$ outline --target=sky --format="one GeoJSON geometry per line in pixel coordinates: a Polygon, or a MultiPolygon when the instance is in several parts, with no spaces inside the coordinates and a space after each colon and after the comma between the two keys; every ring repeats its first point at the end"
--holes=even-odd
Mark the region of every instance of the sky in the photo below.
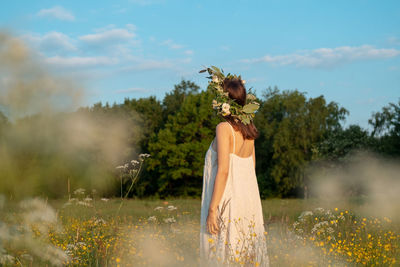
{"type": "Polygon", "coordinates": [[[120,103],[126,98],[139,98],[153,95],[160,99],[184,78],[193,81],[205,89],[208,81],[203,74],[197,72],[205,66],[214,65],[220,67],[227,73],[241,74],[248,88],[252,87],[260,98],[265,88],[277,86],[281,90],[298,90],[306,93],[307,98],[323,95],[328,102],[333,101],[350,111],[344,126],[356,124],[369,129],[368,120],[374,112],[379,111],[390,102],[398,103],[400,99],[400,1],[371,1],[367,0],[339,1],[287,1],[283,0],[245,1],[234,0],[228,1],[141,0],[87,1],[3,1],[0,11],[0,29],[8,31],[24,40],[52,70],[73,77],[87,88],[86,106],[99,102],[120,103]]]}

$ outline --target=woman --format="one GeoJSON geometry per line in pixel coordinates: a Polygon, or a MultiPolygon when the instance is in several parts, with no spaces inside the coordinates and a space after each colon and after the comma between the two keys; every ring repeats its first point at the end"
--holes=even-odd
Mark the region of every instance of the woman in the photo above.
{"type": "Polygon", "coordinates": [[[228,265],[235,262],[242,262],[246,265],[263,266],[269,266],[269,261],[264,231],[264,224],[261,203],[255,170],[255,158],[254,141],[258,136],[257,130],[253,123],[254,112],[258,109],[258,104],[255,100],[255,96],[246,92],[243,80],[235,75],[225,75],[216,67],[206,69],[209,73],[212,80],[209,85],[216,93],[217,97],[213,101],[213,107],[226,120],[216,126],[216,137],[211,144],[205,156],[201,210],[200,253],[201,266],[207,266],[228,265]]]}

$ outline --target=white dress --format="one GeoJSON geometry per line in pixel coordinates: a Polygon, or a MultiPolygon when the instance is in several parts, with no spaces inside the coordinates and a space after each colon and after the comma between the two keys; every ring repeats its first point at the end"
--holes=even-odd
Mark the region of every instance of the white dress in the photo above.
{"type": "Polygon", "coordinates": [[[225,189],[217,210],[218,223],[220,230],[218,234],[212,235],[207,231],[206,222],[208,214],[208,209],[212,198],[214,183],[217,171],[217,153],[212,147],[212,142],[206,154],[205,158],[201,207],[200,234],[200,258],[201,266],[228,266],[232,263],[259,266],[269,266],[269,260],[267,249],[263,216],[260,195],[252,156],[244,158],[235,154],[235,132],[230,124],[233,136],[233,153],[229,153],[229,168],[228,177],[225,189]]]}

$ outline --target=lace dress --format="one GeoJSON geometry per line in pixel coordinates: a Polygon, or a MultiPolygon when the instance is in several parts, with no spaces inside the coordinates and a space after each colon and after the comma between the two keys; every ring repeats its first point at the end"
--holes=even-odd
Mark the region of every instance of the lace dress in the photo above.
{"type": "MultiPolygon", "coordinates": [[[[228,266],[232,263],[259,266],[269,266],[269,258],[268,256],[261,202],[255,170],[252,156],[244,158],[239,156],[234,153],[229,153],[229,169],[227,183],[221,200],[217,208],[218,225],[220,230],[218,234],[214,235],[209,234],[207,230],[206,223],[209,205],[212,197],[215,178],[217,171],[217,153],[212,147],[212,142],[205,156],[201,209],[200,232],[200,258],[201,266],[228,266]]],[[[230,124],[233,137],[233,152],[235,152],[235,132],[230,124]]]]}

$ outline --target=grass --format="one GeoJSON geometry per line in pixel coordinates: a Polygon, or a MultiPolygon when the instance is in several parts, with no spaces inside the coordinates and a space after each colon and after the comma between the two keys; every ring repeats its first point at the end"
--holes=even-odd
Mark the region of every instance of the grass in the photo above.
{"type": "MultiPolygon", "coordinates": [[[[88,199],[84,202],[83,197],[81,203],[76,201],[66,205],[67,200],[52,200],[47,203],[55,210],[62,227],[57,230],[54,226],[44,233],[36,229],[35,237],[45,239],[51,244],[65,252],[70,257],[65,263],[70,266],[197,266],[199,262],[199,242],[200,200],[196,199],[140,200],[126,200],[117,217],[116,213],[121,200],[117,198],[108,200],[88,199]]],[[[319,199],[270,199],[262,201],[270,266],[387,266],[400,264],[400,224],[397,218],[379,218],[362,214],[368,202],[364,199],[359,198],[323,204],[319,199]],[[305,215],[304,211],[312,211],[312,215],[305,215]]],[[[36,265],[40,263],[46,264],[50,261],[37,256],[27,257],[26,254],[31,254],[29,248],[18,248],[4,242],[6,251],[15,258],[8,265],[36,265]]],[[[11,222],[7,209],[3,209],[0,220],[11,222]]]]}

